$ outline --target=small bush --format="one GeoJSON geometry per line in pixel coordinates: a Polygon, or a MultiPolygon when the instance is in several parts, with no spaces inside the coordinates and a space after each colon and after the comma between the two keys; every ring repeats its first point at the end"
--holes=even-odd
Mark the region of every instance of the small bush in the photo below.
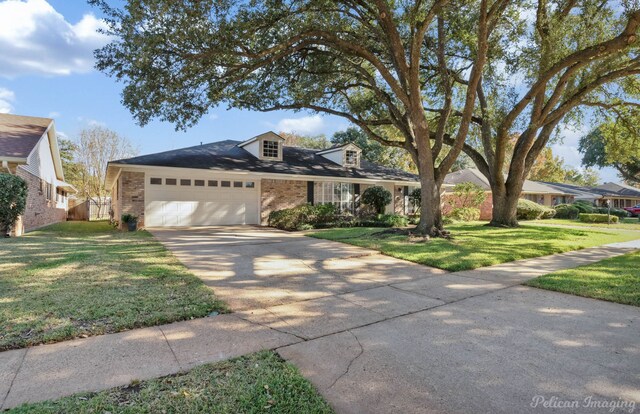
{"type": "Polygon", "coordinates": [[[310,219],[313,215],[314,206],[308,205],[303,205],[297,207],[274,211],[269,214],[268,221],[269,226],[284,230],[291,231],[300,229],[305,224],[310,224],[310,219]]]}
{"type": "Polygon", "coordinates": [[[414,188],[409,194],[409,200],[413,206],[415,210],[420,210],[421,206],[421,188],[414,188]]]}
{"type": "Polygon", "coordinates": [[[478,208],[468,207],[461,207],[459,208],[454,208],[449,215],[452,220],[466,222],[472,221],[476,221],[480,219],[480,211],[478,208]]]}
{"type": "Polygon", "coordinates": [[[4,173],[0,173],[0,231],[4,234],[8,233],[19,216],[24,213],[26,207],[27,191],[27,183],[20,177],[13,175],[4,173]]]}
{"type": "Polygon", "coordinates": [[[368,188],[362,193],[361,198],[361,202],[366,205],[373,207],[378,214],[383,214],[386,206],[392,202],[392,196],[390,192],[384,188],[380,186],[374,186],[368,188]]]}
{"type": "Polygon", "coordinates": [[[551,218],[555,214],[555,210],[526,199],[519,199],[517,207],[517,220],[533,220],[545,218],[551,218]]]}
{"type": "MultiPolygon", "coordinates": [[[[629,214],[626,210],[615,208],[611,208],[610,213],[611,215],[616,216],[620,218],[624,218],[629,216],[629,214]]],[[[595,208],[594,209],[594,213],[605,214],[609,214],[609,209],[606,207],[597,207],[595,208]]]]}
{"type": "Polygon", "coordinates": [[[610,218],[610,223],[618,223],[619,219],[617,216],[612,216],[610,217],[606,214],[590,213],[592,214],[586,213],[579,213],[579,219],[581,222],[592,223],[608,223],[610,218]]]}
{"type": "Polygon", "coordinates": [[[580,213],[579,209],[572,205],[566,204],[559,204],[554,207],[556,213],[555,217],[562,219],[576,219],[580,213]]]}
{"type": "Polygon", "coordinates": [[[409,222],[408,218],[405,216],[393,214],[384,214],[379,217],[378,220],[384,227],[404,227],[408,226],[409,222]]]}
{"type": "Polygon", "coordinates": [[[594,206],[590,203],[583,201],[580,200],[573,203],[572,206],[578,209],[579,213],[593,213],[594,211],[594,206]]]}

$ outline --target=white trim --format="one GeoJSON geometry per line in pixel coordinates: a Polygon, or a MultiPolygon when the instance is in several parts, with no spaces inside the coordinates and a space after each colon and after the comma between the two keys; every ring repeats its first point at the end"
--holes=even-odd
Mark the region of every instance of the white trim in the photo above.
{"type": "Polygon", "coordinates": [[[240,143],[236,145],[241,148],[258,140],[264,139],[268,136],[273,135],[274,140],[275,139],[280,139],[281,141],[285,141],[285,139],[279,135],[272,131],[268,131],[266,132],[258,135],[240,143]]]}
{"type": "Polygon", "coordinates": [[[0,161],[3,161],[15,163],[26,163],[28,159],[26,158],[14,157],[0,156],[0,161]]]}

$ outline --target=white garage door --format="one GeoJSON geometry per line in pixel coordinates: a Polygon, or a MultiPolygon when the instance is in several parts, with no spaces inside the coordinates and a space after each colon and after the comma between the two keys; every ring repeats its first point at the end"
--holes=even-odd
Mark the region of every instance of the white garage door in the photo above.
{"type": "Polygon", "coordinates": [[[257,181],[225,179],[192,179],[157,176],[146,174],[145,209],[145,225],[150,227],[181,226],[230,225],[245,224],[259,224],[259,193],[257,181]]]}

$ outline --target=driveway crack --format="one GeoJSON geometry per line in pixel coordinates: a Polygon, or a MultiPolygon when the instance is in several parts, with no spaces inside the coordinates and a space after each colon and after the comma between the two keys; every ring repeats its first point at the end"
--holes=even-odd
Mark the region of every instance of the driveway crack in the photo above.
{"type": "Polygon", "coordinates": [[[348,332],[353,336],[357,343],[359,347],[360,348],[358,353],[355,357],[351,359],[345,371],[336,378],[328,388],[327,386],[327,390],[331,389],[339,380],[348,374],[354,362],[364,353],[364,349],[361,343],[356,335],[350,330],[348,332]]]}
{"type": "Polygon", "coordinates": [[[180,371],[183,371],[183,368],[180,363],[175,352],[172,347],[165,333],[161,327],[159,326],[158,328],[162,334],[177,364],[180,371]]]}

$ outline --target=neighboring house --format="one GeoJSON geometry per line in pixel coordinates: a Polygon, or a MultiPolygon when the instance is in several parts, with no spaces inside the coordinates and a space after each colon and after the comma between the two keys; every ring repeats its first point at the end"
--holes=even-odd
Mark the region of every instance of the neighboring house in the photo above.
{"type": "Polygon", "coordinates": [[[19,235],[26,231],[30,231],[49,224],[66,220],[68,205],[68,194],[76,191],[72,186],[65,182],[56,136],[54,123],[53,119],[5,114],[0,114],[0,162],[2,172],[14,174],[24,179],[28,185],[28,192],[26,210],[22,217],[13,225],[13,234],[19,235]]]}
{"type": "Polygon", "coordinates": [[[354,211],[358,208],[360,194],[368,187],[376,185],[385,187],[395,196],[386,211],[404,214],[412,210],[407,196],[411,190],[419,185],[418,177],[410,173],[377,165],[362,159],[360,148],[352,144],[317,150],[283,146],[285,139],[272,132],[267,132],[243,142],[229,140],[110,162],[107,169],[107,188],[111,191],[114,220],[120,221],[122,214],[132,214],[138,217],[139,226],[155,227],[248,224],[266,224],[270,212],[305,204],[330,203],[344,211],[354,211]]]}
{"type": "MultiPolygon", "coordinates": [[[[607,183],[594,187],[584,187],[571,184],[533,181],[525,179],[521,197],[549,207],[564,203],[572,203],[576,201],[585,201],[598,206],[605,206],[607,200],[611,200],[611,207],[617,208],[630,207],[640,203],[640,189],[619,183],[607,183]]],[[[472,182],[488,192],[488,197],[480,208],[482,219],[490,219],[492,206],[491,190],[488,180],[478,169],[469,168],[448,174],[445,178],[444,183],[450,186],[445,191],[445,199],[450,196],[450,187],[456,184],[466,182],[472,182]]],[[[445,213],[447,208],[445,205],[445,213]]]]}
{"type": "MultiPolygon", "coordinates": [[[[525,180],[521,194],[521,198],[527,199],[546,206],[551,206],[563,203],[570,203],[574,201],[575,195],[565,189],[551,186],[541,182],[525,180]]],[[[492,201],[490,184],[488,180],[478,169],[472,168],[468,168],[448,174],[445,178],[444,183],[450,186],[445,191],[445,199],[451,200],[450,187],[465,182],[470,182],[477,185],[488,193],[485,201],[480,207],[481,215],[481,219],[486,220],[490,220],[492,215],[492,201]]]]}

